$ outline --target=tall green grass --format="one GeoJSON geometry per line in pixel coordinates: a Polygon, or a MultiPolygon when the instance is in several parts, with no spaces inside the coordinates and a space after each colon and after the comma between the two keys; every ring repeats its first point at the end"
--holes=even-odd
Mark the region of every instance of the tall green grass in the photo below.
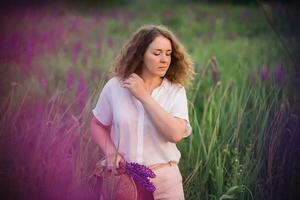
{"type": "Polygon", "coordinates": [[[60,22],[54,20],[48,24],[47,17],[43,18],[28,15],[27,19],[30,23],[26,27],[26,34],[61,27],[64,31],[54,50],[33,57],[34,71],[24,75],[21,69],[23,64],[12,62],[4,80],[6,95],[1,97],[1,147],[6,165],[5,170],[11,174],[6,179],[12,187],[11,192],[31,198],[51,194],[53,198],[63,197],[70,198],[90,198],[86,185],[101,155],[90,137],[89,124],[92,115],[91,110],[95,105],[101,89],[109,77],[110,67],[117,53],[130,34],[143,24],[164,24],[172,30],[184,44],[194,61],[196,74],[192,84],[188,89],[190,120],[193,130],[192,135],[177,144],[183,156],[179,165],[183,175],[184,189],[187,199],[256,199],[263,198],[266,191],[265,184],[266,160],[272,160],[272,151],[277,149],[265,147],[267,141],[281,136],[269,134],[270,124],[282,120],[281,114],[289,111],[288,103],[285,97],[286,87],[274,84],[273,67],[278,64],[290,66],[278,42],[264,20],[263,16],[256,7],[198,4],[174,4],[170,10],[169,5],[155,6],[155,13],[150,8],[140,11],[141,4],[117,7],[86,10],[80,12],[68,10],[62,15],[56,16],[60,22]],[[76,63],[72,57],[72,49],[75,42],[80,42],[82,46],[76,63]],[[84,104],[79,104],[83,96],[76,92],[80,75],[84,85],[84,104]],[[263,65],[269,66],[270,73],[267,80],[261,81],[260,70],[263,65]],[[68,81],[67,75],[69,71],[74,73],[73,89],[67,89],[68,81]],[[44,73],[50,82],[46,85],[40,84],[39,80],[44,73]],[[83,62],[87,49],[89,53],[86,62],[83,62]],[[74,21],[80,25],[74,29],[74,21]],[[212,78],[212,71],[218,75],[212,78]],[[99,51],[97,44],[101,47],[99,51]]]}
{"type": "Polygon", "coordinates": [[[185,176],[185,180],[184,184],[186,191],[187,199],[256,199],[257,191],[257,185],[263,180],[262,171],[266,161],[264,155],[264,146],[265,134],[271,119],[275,116],[275,112],[279,110],[284,101],[284,95],[280,94],[281,89],[277,87],[264,85],[258,79],[255,85],[249,85],[246,79],[240,86],[233,80],[225,82],[220,81],[210,87],[205,86],[204,74],[208,72],[207,69],[213,62],[208,62],[206,66],[202,69],[201,74],[194,81],[193,87],[189,94],[190,104],[190,113],[193,130],[193,134],[179,146],[181,150],[183,159],[180,166],[185,176]]]}

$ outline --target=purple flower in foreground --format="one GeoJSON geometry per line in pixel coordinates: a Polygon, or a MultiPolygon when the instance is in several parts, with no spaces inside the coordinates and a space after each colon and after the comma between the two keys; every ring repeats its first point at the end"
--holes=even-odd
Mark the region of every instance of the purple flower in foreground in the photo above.
{"type": "Polygon", "coordinates": [[[267,66],[265,64],[260,71],[260,77],[262,81],[266,81],[268,78],[269,74],[269,70],[267,66]]]}
{"type": "Polygon", "coordinates": [[[143,165],[141,165],[137,163],[132,162],[130,163],[127,162],[125,167],[127,174],[131,176],[134,180],[146,190],[150,192],[154,192],[156,188],[150,180],[149,178],[153,178],[156,176],[153,171],[149,168],[143,165]]]}

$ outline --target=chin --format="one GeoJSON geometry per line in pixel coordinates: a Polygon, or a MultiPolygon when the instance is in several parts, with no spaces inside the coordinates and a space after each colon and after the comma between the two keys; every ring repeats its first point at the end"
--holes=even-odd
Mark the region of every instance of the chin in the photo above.
{"type": "Polygon", "coordinates": [[[167,73],[161,73],[157,74],[159,77],[163,78],[166,74],[167,73]]]}

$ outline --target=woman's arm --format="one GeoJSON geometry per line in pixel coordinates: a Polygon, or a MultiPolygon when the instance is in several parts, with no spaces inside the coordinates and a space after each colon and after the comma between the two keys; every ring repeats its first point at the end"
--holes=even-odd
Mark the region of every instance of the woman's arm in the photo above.
{"type": "Polygon", "coordinates": [[[149,115],[152,121],[155,126],[165,137],[169,141],[175,143],[179,142],[183,137],[185,131],[186,125],[187,122],[184,120],[173,116],[162,108],[159,103],[154,100],[150,95],[148,95],[141,99],[140,100],[142,104],[143,104],[144,108],[149,115]]]}
{"type": "Polygon", "coordinates": [[[132,74],[129,79],[125,80],[123,84],[125,88],[128,88],[135,97],[140,100],[144,107],[144,108],[149,115],[152,121],[155,126],[164,137],[169,141],[175,143],[179,142],[183,137],[185,131],[186,125],[186,121],[173,116],[162,108],[151,96],[145,89],[143,79],[136,74],[132,74]]]}
{"type": "Polygon", "coordinates": [[[115,164],[113,163],[117,163],[117,168],[119,165],[119,163],[123,163],[124,162],[124,158],[119,154],[118,153],[115,146],[112,141],[110,137],[109,130],[110,132],[110,126],[105,126],[94,117],[93,117],[91,121],[91,131],[93,139],[97,145],[98,145],[105,155],[106,159],[106,164],[109,169],[113,169],[112,168],[115,164]]]}

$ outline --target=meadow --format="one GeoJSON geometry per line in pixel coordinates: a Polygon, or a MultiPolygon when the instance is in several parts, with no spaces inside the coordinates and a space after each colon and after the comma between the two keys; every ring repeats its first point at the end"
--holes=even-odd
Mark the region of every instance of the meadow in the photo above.
{"type": "MultiPolygon", "coordinates": [[[[177,144],[183,156],[179,165],[183,175],[186,199],[266,199],[266,195],[271,195],[269,186],[273,183],[275,157],[285,122],[291,118],[289,98],[287,98],[291,63],[284,49],[268,24],[259,7],[253,6],[214,5],[193,3],[185,4],[173,3],[172,8],[167,4],[146,7],[142,4],[105,7],[73,9],[59,6],[21,9],[6,13],[5,31],[1,33],[1,80],[0,84],[1,100],[0,140],[1,176],[2,188],[9,199],[93,199],[94,195],[89,191],[88,180],[102,154],[91,139],[89,126],[92,115],[91,111],[97,100],[103,85],[111,76],[111,65],[124,43],[139,26],[146,24],[163,24],[169,27],[183,43],[193,60],[196,74],[188,90],[190,120],[193,130],[192,135],[177,144]]],[[[271,8],[266,7],[272,18],[271,8]]]]}

